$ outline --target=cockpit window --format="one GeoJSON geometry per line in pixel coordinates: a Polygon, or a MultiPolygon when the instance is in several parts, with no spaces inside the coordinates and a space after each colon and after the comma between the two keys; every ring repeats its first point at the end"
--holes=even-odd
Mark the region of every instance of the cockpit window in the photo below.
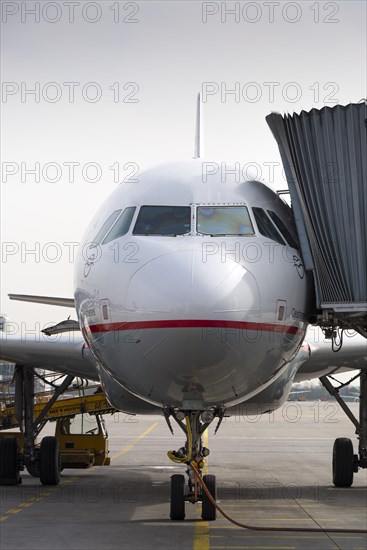
{"type": "Polygon", "coordinates": [[[131,223],[133,217],[136,209],[135,207],[127,207],[119,217],[110,230],[107,234],[102,243],[105,244],[122,236],[126,234],[129,230],[131,223]]]}
{"type": "Polygon", "coordinates": [[[247,207],[243,206],[199,206],[197,209],[197,233],[215,236],[222,235],[253,235],[254,231],[252,223],[250,219],[247,207]]]}
{"type": "Polygon", "coordinates": [[[109,229],[112,227],[113,223],[114,223],[121,212],[121,209],[113,212],[110,216],[104,223],[93,240],[90,245],[90,248],[93,248],[99,245],[109,229]]]}
{"type": "Polygon", "coordinates": [[[262,208],[255,207],[252,208],[258,228],[260,234],[283,245],[285,245],[284,241],[271,221],[265,212],[262,208]]]}
{"type": "Polygon", "coordinates": [[[134,235],[154,235],[173,236],[186,234],[190,233],[191,211],[190,206],[141,206],[133,232],[134,235]]]}
{"type": "Polygon", "coordinates": [[[275,212],[268,210],[267,211],[272,220],[288,243],[292,248],[298,248],[298,246],[296,242],[283,222],[277,215],[275,212]]]}

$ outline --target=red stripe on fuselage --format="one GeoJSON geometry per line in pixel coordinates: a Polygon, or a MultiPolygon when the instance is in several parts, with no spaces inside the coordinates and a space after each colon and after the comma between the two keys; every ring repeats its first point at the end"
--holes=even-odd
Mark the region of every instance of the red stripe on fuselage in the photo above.
{"type": "Polygon", "coordinates": [[[138,321],[120,322],[91,325],[89,327],[91,333],[146,329],[165,328],[230,328],[234,329],[273,332],[277,332],[289,334],[295,334],[299,333],[301,329],[296,326],[287,326],[276,324],[237,321],[215,320],[157,320],[155,321],[138,321]]]}

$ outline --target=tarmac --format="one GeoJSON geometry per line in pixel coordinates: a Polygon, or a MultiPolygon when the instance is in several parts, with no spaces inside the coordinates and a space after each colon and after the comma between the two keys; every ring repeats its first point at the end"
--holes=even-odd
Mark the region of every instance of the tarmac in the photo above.
{"type": "MultiPolygon", "coordinates": [[[[184,521],[171,521],[169,517],[170,476],[175,473],[184,473],[185,469],[170,462],[165,452],[183,446],[182,430],[174,426],[175,436],[171,435],[162,416],[132,417],[120,413],[105,418],[109,434],[111,465],[83,470],[63,470],[61,483],[55,487],[43,486],[26,472],[22,473],[22,485],[0,488],[0,550],[65,550],[166,549],[205,550],[244,549],[367,550],[367,535],[349,534],[286,532],[260,532],[236,527],[218,514],[216,522],[201,521],[201,504],[186,503],[186,517],[184,521]]],[[[367,529],[367,472],[360,469],[351,488],[336,489],[331,482],[331,458],[333,442],[336,437],[351,437],[356,447],[354,427],[335,402],[289,402],[271,415],[245,417],[239,414],[225,420],[214,437],[215,422],[209,429],[208,444],[211,452],[207,464],[208,472],[217,476],[217,497],[221,507],[233,518],[247,524],[282,527],[346,528],[367,529]]],[[[44,431],[44,435],[52,434],[53,426],[50,422],[44,431]]],[[[359,403],[350,403],[352,410],[357,413],[359,403]]]]}

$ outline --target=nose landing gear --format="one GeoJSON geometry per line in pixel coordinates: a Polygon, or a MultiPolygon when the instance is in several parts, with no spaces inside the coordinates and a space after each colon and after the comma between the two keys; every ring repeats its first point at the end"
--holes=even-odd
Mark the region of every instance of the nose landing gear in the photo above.
{"type": "Polygon", "coordinates": [[[216,520],[216,508],[198,482],[193,467],[199,474],[213,499],[216,500],[216,476],[207,474],[202,476],[205,460],[210,450],[203,445],[202,436],[215,417],[220,417],[215,433],[224,418],[224,410],[220,409],[205,411],[177,411],[173,409],[166,409],[165,416],[169,429],[173,432],[169,418],[171,415],[186,435],[186,441],[185,446],[176,451],[168,451],[168,456],[174,463],[187,465],[186,473],[188,477],[186,491],[185,487],[185,476],[176,474],[171,477],[171,493],[170,516],[172,520],[183,520],[185,516],[185,502],[197,503],[202,501],[202,519],[208,521],[216,520]]]}

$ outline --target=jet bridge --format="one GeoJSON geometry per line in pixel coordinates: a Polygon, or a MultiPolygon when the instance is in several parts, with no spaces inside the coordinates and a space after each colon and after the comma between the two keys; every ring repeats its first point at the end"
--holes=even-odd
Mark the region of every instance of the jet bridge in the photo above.
{"type": "Polygon", "coordinates": [[[367,126],[367,102],[343,106],[327,107],[291,115],[270,114],[265,118],[278,144],[288,183],[305,268],[313,273],[316,295],[316,306],[321,312],[318,323],[325,329],[352,328],[367,338],[367,126]]]}

